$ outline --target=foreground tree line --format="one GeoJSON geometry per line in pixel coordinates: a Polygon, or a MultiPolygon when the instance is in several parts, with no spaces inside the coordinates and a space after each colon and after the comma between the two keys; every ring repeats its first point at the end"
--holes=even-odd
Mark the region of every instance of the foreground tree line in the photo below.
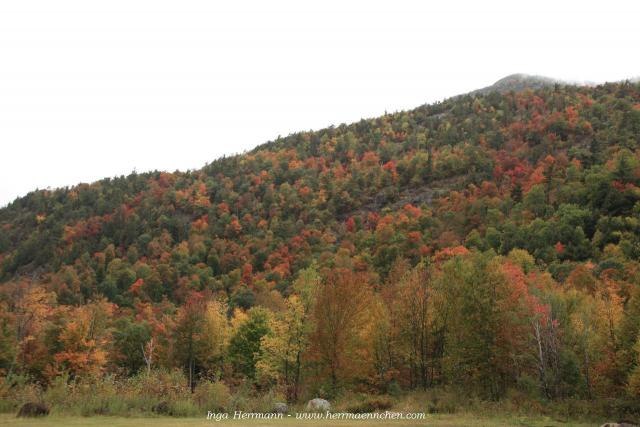
{"type": "Polygon", "coordinates": [[[11,382],[23,375],[45,387],[63,377],[70,385],[106,376],[117,378],[178,368],[184,372],[185,386],[194,392],[198,384],[221,382],[232,388],[249,384],[263,394],[271,391],[293,402],[316,395],[334,397],[347,390],[388,395],[403,390],[449,385],[485,399],[498,400],[514,389],[531,398],[552,400],[571,398],[640,397],[640,369],[638,365],[640,314],[640,288],[631,281],[637,280],[637,266],[629,263],[622,273],[612,270],[597,271],[590,262],[575,268],[562,286],[536,266],[534,258],[524,250],[514,249],[506,257],[458,246],[441,251],[412,267],[402,258],[394,263],[385,284],[374,286],[370,272],[358,268],[350,257],[341,258],[332,269],[302,269],[293,285],[294,291],[277,306],[230,310],[225,302],[206,292],[191,292],[183,305],[138,303],[133,308],[119,308],[102,297],[77,307],[56,304],[56,295],[26,281],[14,285],[2,310],[4,377],[4,393],[11,393],[11,382]]]}

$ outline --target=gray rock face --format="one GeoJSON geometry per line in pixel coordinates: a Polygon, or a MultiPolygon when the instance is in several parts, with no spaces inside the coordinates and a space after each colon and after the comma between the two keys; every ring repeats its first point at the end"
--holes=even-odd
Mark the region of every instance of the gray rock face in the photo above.
{"type": "Polygon", "coordinates": [[[606,423],[601,426],[602,427],[637,427],[637,424],[635,424],[628,422],[623,422],[625,421],[618,423],[606,423]]]}
{"type": "Polygon", "coordinates": [[[288,412],[288,406],[286,403],[280,402],[278,402],[274,404],[274,412],[276,413],[280,413],[284,414],[288,412]]]}
{"type": "Polygon", "coordinates": [[[307,403],[306,408],[306,412],[323,412],[330,411],[331,407],[330,403],[327,400],[319,398],[314,398],[307,403]]]}

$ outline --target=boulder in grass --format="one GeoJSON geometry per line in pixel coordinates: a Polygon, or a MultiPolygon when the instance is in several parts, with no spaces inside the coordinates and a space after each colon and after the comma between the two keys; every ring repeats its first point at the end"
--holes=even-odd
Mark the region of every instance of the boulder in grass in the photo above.
{"type": "Polygon", "coordinates": [[[49,409],[44,403],[30,402],[26,402],[20,409],[16,417],[40,417],[49,415],[49,409]]]}
{"type": "Polygon", "coordinates": [[[274,411],[275,413],[279,413],[286,414],[288,411],[288,406],[286,403],[280,402],[278,402],[274,404],[274,411]]]}
{"type": "Polygon", "coordinates": [[[325,412],[330,411],[331,407],[330,403],[327,400],[319,398],[314,398],[307,403],[306,408],[306,412],[325,412]]]}

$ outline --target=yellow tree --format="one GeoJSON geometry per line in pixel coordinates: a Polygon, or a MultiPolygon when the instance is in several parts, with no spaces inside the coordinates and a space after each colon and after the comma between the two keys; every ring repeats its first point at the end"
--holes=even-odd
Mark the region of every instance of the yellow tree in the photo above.
{"type": "Polygon", "coordinates": [[[0,301],[0,376],[6,375],[14,367],[17,345],[15,333],[15,315],[9,311],[8,305],[5,301],[0,301]]]}
{"type": "Polygon", "coordinates": [[[618,283],[616,282],[606,274],[603,274],[602,284],[598,290],[595,299],[595,308],[597,313],[596,326],[600,339],[600,346],[602,356],[597,366],[595,366],[597,377],[596,379],[601,393],[605,394],[618,392],[624,381],[620,376],[617,364],[616,355],[619,349],[619,330],[624,313],[623,302],[618,283]]]}
{"type": "Polygon", "coordinates": [[[366,273],[360,273],[347,269],[335,269],[328,272],[319,290],[314,310],[315,330],[312,341],[313,355],[319,363],[321,369],[328,377],[333,393],[337,391],[340,382],[347,381],[356,377],[371,364],[362,357],[362,353],[358,352],[362,349],[363,333],[362,326],[366,324],[371,294],[366,273]]]}
{"type": "Polygon", "coordinates": [[[634,347],[634,351],[636,356],[636,365],[630,373],[627,386],[627,390],[630,395],[634,398],[640,398],[640,337],[639,337],[634,347]]]}
{"type": "Polygon", "coordinates": [[[623,316],[623,300],[619,293],[619,288],[616,283],[605,275],[604,280],[595,280],[590,288],[577,287],[567,290],[565,294],[573,309],[570,316],[571,336],[576,353],[580,358],[587,394],[605,395],[619,391],[624,379],[616,380],[618,369],[617,351],[619,346],[619,330],[623,316]]]}
{"type": "Polygon", "coordinates": [[[226,315],[227,309],[226,304],[216,300],[207,302],[204,313],[200,338],[197,343],[197,357],[204,368],[208,371],[209,375],[218,379],[222,373],[225,350],[229,335],[229,323],[226,315]]]}
{"type": "Polygon", "coordinates": [[[275,382],[285,387],[288,397],[295,400],[297,393],[296,374],[300,360],[300,356],[307,346],[307,337],[305,331],[305,312],[298,296],[292,295],[286,301],[286,310],[269,319],[269,333],[261,338],[260,356],[256,364],[257,377],[260,382],[275,382]]]}
{"type": "Polygon", "coordinates": [[[311,310],[315,301],[319,280],[320,279],[314,267],[302,271],[294,284],[294,289],[297,293],[286,299],[284,312],[277,314],[270,319],[269,324],[270,331],[261,339],[261,354],[256,366],[258,379],[262,381],[275,382],[285,387],[287,396],[291,400],[297,400],[302,373],[303,354],[309,345],[309,337],[312,331],[312,326],[311,310]]]}
{"type": "Polygon", "coordinates": [[[582,372],[585,382],[587,395],[591,398],[592,394],[593,373],[592,372],[594,364],[598,362],[598,355],[601,355],[600,348],[600,341],[596,327],[597,317],[596,305],[593,296],[581,293],[575,289],[571,289],[565,293],[569,301],[574,302],[575,308],[570,318],[571,332],[572,330],[576,354],[580,357],[582,366],[582,372]]]}

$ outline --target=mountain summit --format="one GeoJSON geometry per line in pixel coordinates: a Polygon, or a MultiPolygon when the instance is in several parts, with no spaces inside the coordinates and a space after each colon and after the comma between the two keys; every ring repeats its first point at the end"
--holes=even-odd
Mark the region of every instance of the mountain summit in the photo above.
{"type": "Polygon", "coordinates": [[[516,73],[507,76],[497,81],[492,85],[470,92],[470,94],[485,94],[491,92],[507,93],[511,91],[518,92],[527,89],[531,89],[533,90],[557,84],[575,84],[564,81],[544,76],[532,75],[520,73],[516,73]]]}

